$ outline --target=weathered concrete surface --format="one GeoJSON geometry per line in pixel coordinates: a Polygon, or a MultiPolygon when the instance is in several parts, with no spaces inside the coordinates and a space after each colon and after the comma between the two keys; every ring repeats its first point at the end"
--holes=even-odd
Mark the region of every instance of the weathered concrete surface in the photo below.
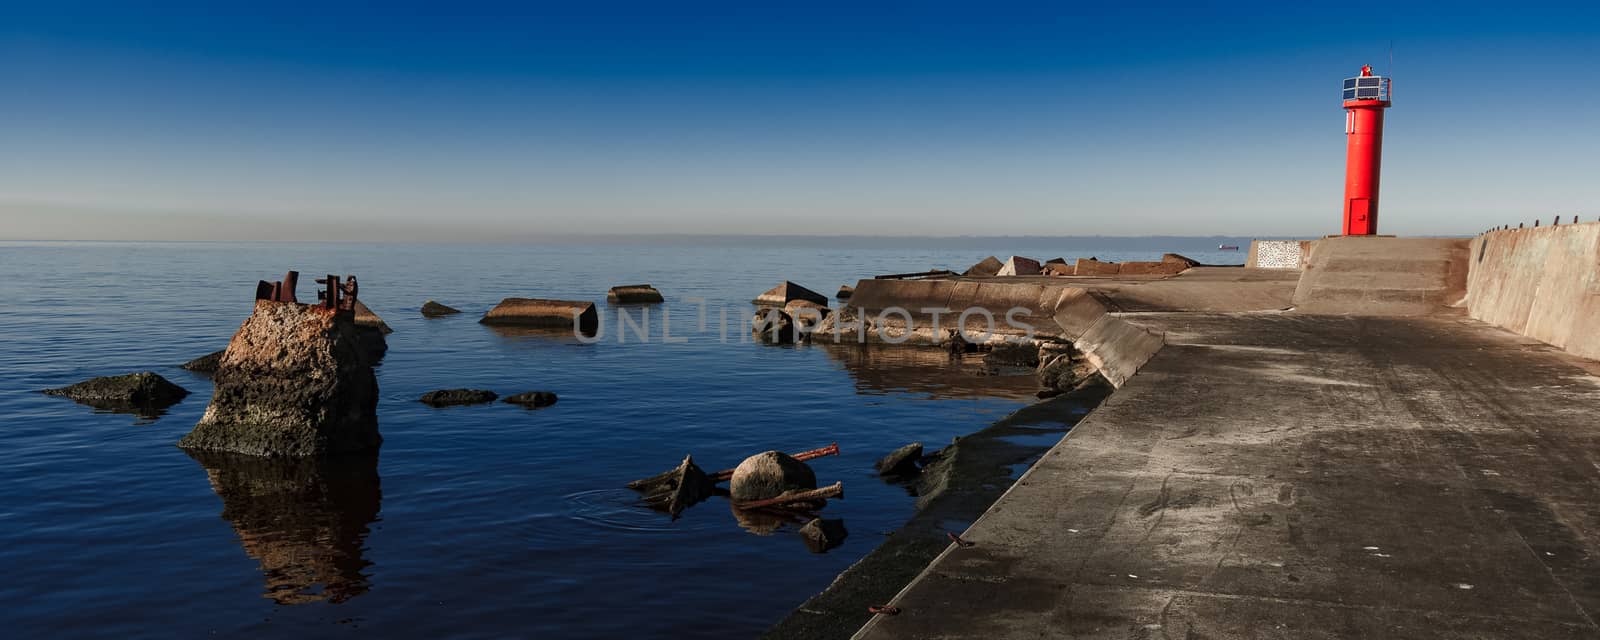
{"type": "Polygon", "coordinates": [[[369,359],[361,353],[357,326],[346,316],[318,306],[257,300],[254,312],[234,335],[213,377],[216,387],[209,405],[196,427],[178,442],[179,447],[193,450],[222,451],[262,456],[303,456],[376,450],[381,442],[376,415],[378,387],[369,359]]]}
{"type": "Polygon", "coordinates": [[[624,285],[612,287],[608,292],[607,301],[615,304],[652,304],[664,302],[662,294],[650,284],[639,284],[637,285],[624,285]]]}
{"type": "Polygon", "coordinates": [[[1253,240],[1249,248],[1245,265],[1251,268],[1286,269],[1297,270],[1302,269],[1309,255],[1312,241],[1306,240],[1253,240]]]}
{"type": "Polygon", "coordinates": [[[588,334],[596,333],[599,323],[598,313],[593,302],[519,298],[506,298],[482,317],[479,322],[486,325],[529,327],[544,329],[569,329],[588,334]]]}
{"type": "Polygon", "coordinates": [[[943,554],[893,601],[903,612],[874,618],[856,635],[862,638],[1181,638],[1282,637],[1591,638],[1600,634],[1594,619],[1600,601],[1600,437],[1600,365],[1466,318],[1351,317],[1284,314],[1153,313],[1120,315],[1121,320],[1164,336],[1165,346],[1117,392],[1074,429],[963,534],[971,548],[945,547],[943,554]]]}
{"type": "Polygon", "coordinates": [[[1407,238],[1349,236],[1325,238],[1314,242],[1299,279],[1294,298],[1295,309],[1307,313],[1365,315],[1425,315],[1437,313],[1462,301],[1466,294],[1468,240],[1464,238],[1407,238]]]}
{"type": "Polygon", "coordinates": [[[1467,307],[1471,316],[1590,358],[1600,358],[1600,223],[1589,223],[1491,232],[1473,240],[1470,251],[1467,307]]]}

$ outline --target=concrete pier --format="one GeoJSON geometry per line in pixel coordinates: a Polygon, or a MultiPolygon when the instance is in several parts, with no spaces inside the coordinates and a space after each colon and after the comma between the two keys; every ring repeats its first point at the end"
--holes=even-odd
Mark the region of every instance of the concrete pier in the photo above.
{"type": "MultiPolygon", "coordinates": [[[[1440,260],[1413,260],[1405,269],[1434,269],[1440,280],[1414,272],[1373,273],[1375,289],[1428,289],[1428,295],[1359,296],[1342,280],[1329,288],[1354,302],[1340,307],[1314,297],[1327,278],[1287,280],[1253,269],[1235,269],[1232,277],[1203,269],[1156,281],[1075,282],[1104,312],[1062,307],[1055,317],[1081,348],[1100,326],[1138,338],[1138,357],[1118,361],[1125,337],[1107,337],[1108,358],[1124,367],[1116,393],[1077,426],[961,536],[972,546],[951,545],[890,602],[900,613],[870,617],[857,638],[1316,638],[1403,637],[1592,638],[1600,630],[1600,421],[1600,363],[1467,316],[1464,299],[1451,306],[1446,290],[1465,282],[1494,281],[1498,298],[1511,297],[1506,278],[1487,277],[1507,265],[1467,259],[1467,250],[1439,246],[1440,260]],[[1298,285],[1298,301],[1317,311],[1264,309],[1298,285]]],[[[1415,242],[1368,238],[1357,254],[1415,242]]],[[[1321,254],[1339,273],[1353,273],[1355,263],[1321,254]]],[[[1592,271],[1566,279],[1594,282],[1592,271]]]]}

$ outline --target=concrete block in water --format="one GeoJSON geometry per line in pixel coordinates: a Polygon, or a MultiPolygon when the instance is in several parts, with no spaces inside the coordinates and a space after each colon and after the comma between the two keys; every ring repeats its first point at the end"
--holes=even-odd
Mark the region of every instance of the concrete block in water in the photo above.
{"type": "Polygon", "coordinates": [[[506,298],[483,316],[479,323],[490,325],[501,325],[556,329],[574,329],[586,333],[594,333],[598,327],[598,313],[593,302],[518,298],[506,298]]]}
{"type": "Polygon", "coordinates": [[[806,288],[790,281],[786,281],[769,290],[752,300],[753,304],[766,307],[783,308],[793,301],[798,300],[810,301],[822,306],[827,306],[829,301],[827,297],[806,288]]]}
{"type": "Polygon", "coordinates": [[[625,285],[612,287],[608,292],[607,297],[608,302],[619,304],[646,304],[661,303],[664,299],[660,292],[648,284],[640,284],[636,285],[625,285]]]}

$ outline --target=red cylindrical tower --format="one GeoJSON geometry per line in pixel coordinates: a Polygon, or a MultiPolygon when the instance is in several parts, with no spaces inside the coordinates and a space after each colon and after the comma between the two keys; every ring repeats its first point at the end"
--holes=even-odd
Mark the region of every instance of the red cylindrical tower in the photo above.
{"type": "Polygon", "coordinates": [[[1360,76],[1344,80],[1343,103],[1346,113],[1347,157],[1344,202],[1344,217],[1343,234],[1348,235],[1376,235],[1379,205],[1379,188],[1384,110],[1390,106],[1390,79],[1373,75],[1369,65],[1362,67],[1360,76]]]}

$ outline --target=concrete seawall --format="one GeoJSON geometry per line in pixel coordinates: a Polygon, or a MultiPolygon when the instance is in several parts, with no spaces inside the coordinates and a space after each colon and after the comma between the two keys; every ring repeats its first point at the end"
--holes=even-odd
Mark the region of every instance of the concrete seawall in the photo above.
{"type": "Polygon", "coordinates": [[[1589,223],[1491,232],[1473,239],[1470,246],[1467,310],[1471,316],[1588,358],[1600,358],[1600,223],[1589,223]]]}

